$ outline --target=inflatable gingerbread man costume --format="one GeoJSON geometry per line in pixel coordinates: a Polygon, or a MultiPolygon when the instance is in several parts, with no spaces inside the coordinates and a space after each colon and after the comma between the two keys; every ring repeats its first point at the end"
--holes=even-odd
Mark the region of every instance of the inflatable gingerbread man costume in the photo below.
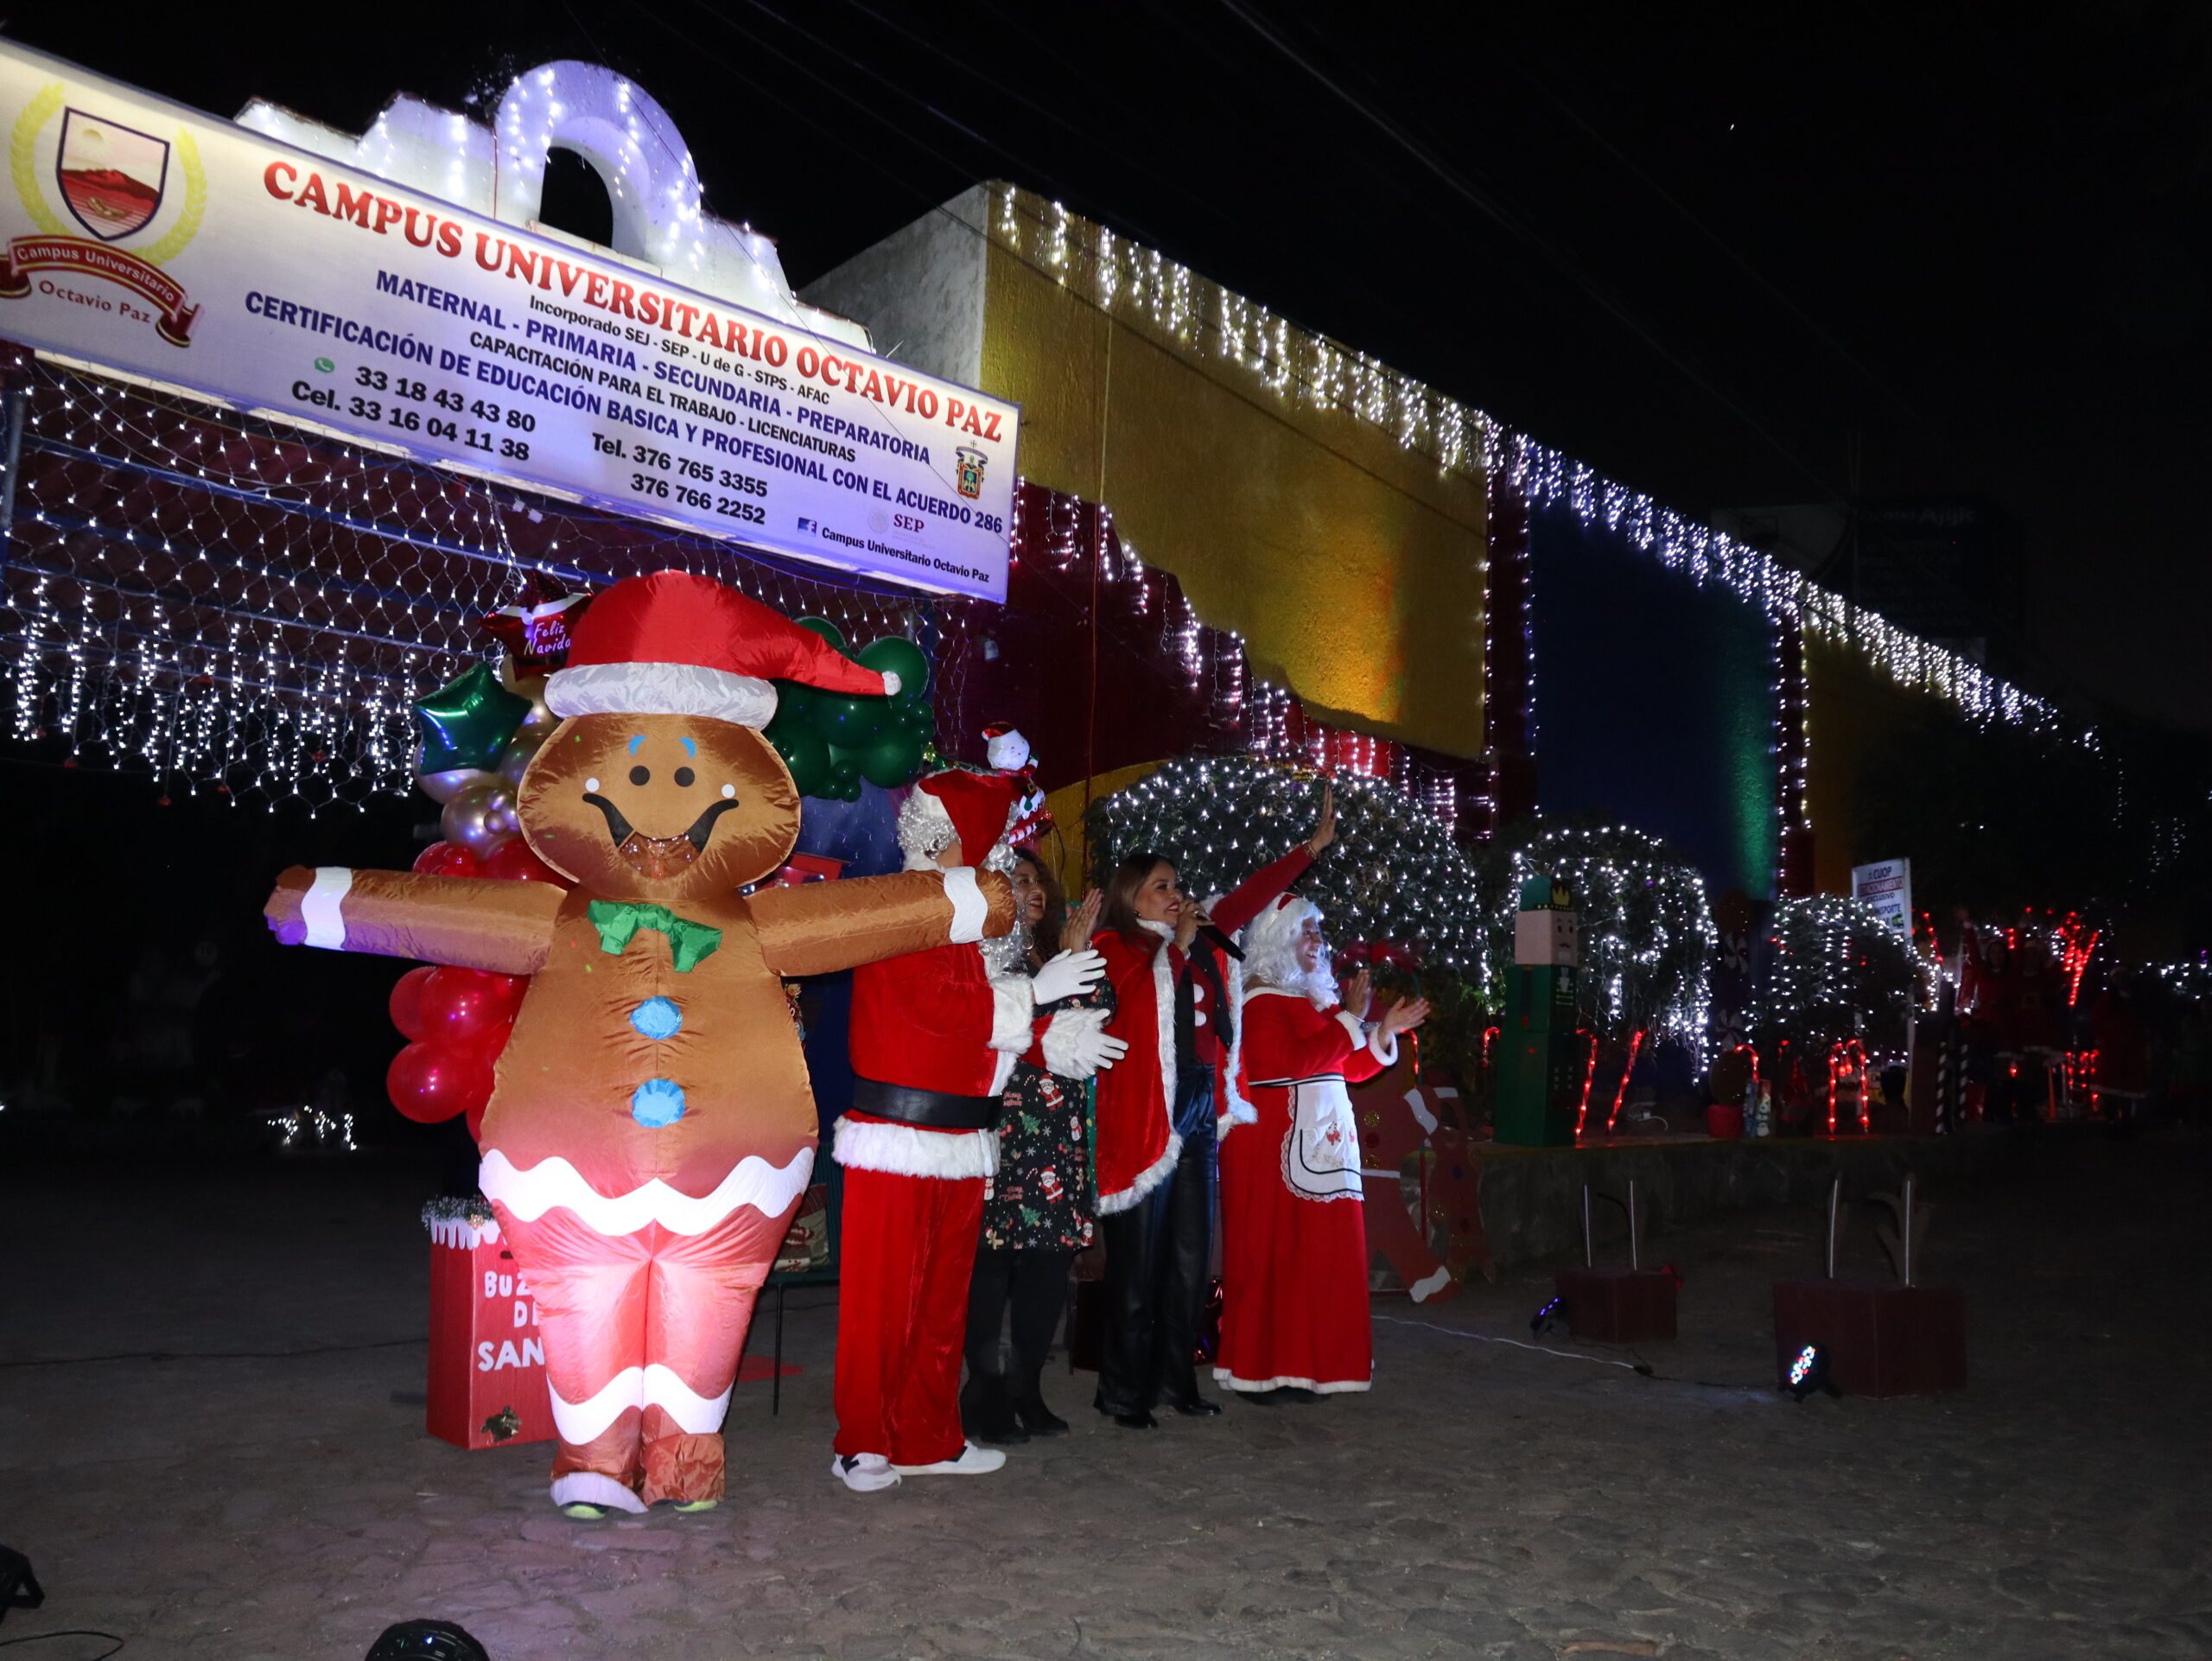
{"type": "Polygon", "coordinates": [[[770,609],[704,577],[665,571],[616,583],[598,596],[544,697],[562,721],[522,777],[518,811],[528,845],[575,888],[333,869],[287,870],[265,910],[280,940],[531,976],[482,1124],[482,1184],[537,1299],[559,1440],[551,1494],[572,1512],[714,1503],[724,1492],[721,1423],[756,1294],[809,1182],[817,1117],[781,981],[1009,931],[1014,913],[1004,877],[959,869],[739,893],[782,866],[796,841],[801,803],[788,770],[760,733],[777,707],[772,676],[849,694],[896,691],[894,678],[859,666],[770,609]]]}

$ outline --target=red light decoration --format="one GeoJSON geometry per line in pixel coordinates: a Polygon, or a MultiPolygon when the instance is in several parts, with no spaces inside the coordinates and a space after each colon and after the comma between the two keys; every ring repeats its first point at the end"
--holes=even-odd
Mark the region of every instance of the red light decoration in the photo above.
{"type": "Polygon", "coordinates": [[[1837,1134],[1836,1087],[1839,1078],[1849,1076],[1855,1069],[1858,1077],[1859,1130],[1862,1134],[1871,1134],[1871,1104],[1868,1063],[1863,1044],[1856,1038],[1835,1041],[1829,1051],[1827,1080],[1827,1135],[1832,1137],[1837,1134]]]}
{"type": "Polygon", "coordinates": [[[2068,978],[2069,1008],[2077,1005],[2082,979],[2101,935],[2101,929],[2092,930],[2083,938],[2083,925],[2077,913],[2070,913],[2054,932],[2060,950],[2062,967],[2068,978]]]}
{"type": "Polygon", "coordinates": [[[1579,1141],[1584,1133],[1593,1080],[1599,1038],[1594,1030],[1587,1034],[1590,1042],[1575,1130],[1575,1136],[1579,1141]]]}
{"type": "Polygon", "coordinates": [[[1645,1034],[1644,1029],[1637,1029],[1632,1034],[1631,1041],[1606,1125],[1606,1135],[1611,1135],[1622,1107],[1636,1059],[1645,1034]]]}

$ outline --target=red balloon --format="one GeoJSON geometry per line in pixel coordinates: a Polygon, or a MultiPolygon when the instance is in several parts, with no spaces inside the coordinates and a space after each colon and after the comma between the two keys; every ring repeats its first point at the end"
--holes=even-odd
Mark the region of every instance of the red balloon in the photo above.
{"type": "Polygon", "coordinates": [[[477,856],[466,846],[444,841],[431,843],[415,859],[411,869],[417,874],[447,876],[476,876],[483,874],[477,856]]]}
{"type": "Polygon", "coordinates": [[[511,1021],[512,1011],[503,987],[509,978],[470,969],[446,966],[435,969],[423,985],[418,1001],[424,1041],[448,1047],[480,1049],[486,1039],[511,1021]]]}
{"type": "Polygon", "coordinates": [[[567,888],[572,886],[571,881],[541,860],[519,836],[504,843],[481,860],[477,874],[488,878],[547,882],[567,888]]]}
{"type": "MultiPolygon", "coordinates": [[[[511,1030],[512,1020],[531,983],[531,977],[491,974],[488,977],[501,1003],[507,1028],[511,1030]]],[[[498,1041],[503,1046],[505,1038],[503,1033],[498,1041]]]]}
{"type": "Polygon", "coordinates": [[[404,1116],[418,1123],[438,1123],[481,1106],[489,1099],[493,1082],[492,1065],[479,1049],[416,1042],[409,1044],[392,1061],[387,1072],[387,1091],[395,1107],[404,1116]]]}
{"type": "Polygon", "coordinates": [[[425,1034],[420,1004],[423,987],[435,971],[430,966],[422,966],[410,971],[395,983],[389,1000],[389,1009],[394,1026],[410,1041],[421,1040],[425,1034]]]}
{"type": "Polygon", "coordinates": [[[473,1139],[481,1145],[483,1116],[488,1103],[488,1095],[486,1101],[468,1109],[467,1114],[467,1129],[473,1139]]]}

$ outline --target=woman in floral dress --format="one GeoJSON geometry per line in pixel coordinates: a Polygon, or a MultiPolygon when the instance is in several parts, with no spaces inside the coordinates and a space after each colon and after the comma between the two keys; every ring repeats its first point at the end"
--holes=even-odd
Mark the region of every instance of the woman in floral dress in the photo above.
{"type": "MultiPolygon", "coordinates": [[[[1095,1212],[1091,1109],[1088,1084],[1051,1072],[1040,1051],[1035,1048],[1014,1066],[1003,1095],[998,1170],[988,1192],[973,1276],[965,1347],[969,1377],[960,1397],[964,1431],[972,1441],[1001,1444],[1065,1434],[1070,1427],[1045,1404],[1040,1390],[1041,1371],[1063,1312],[1074,1256],[1093,1239],[1095,1212]],[[1002,1365],[1001,1336],[1011,1308],[1012,1365],[1002,1365]]],[[[1093,891],[1071,915],[1049,868],[1032,851],[1018,848],[1013,877],[1020,924],[1008,945],[1023,954],[1007,972],[1033,973],[1054,950],[1084,950],[1095,926],[1100,896],[1093,891]]],[[[1040,1017],[1066,1008],[1093,1008],[1102,1028],[1113,1011],[1111,985],[1103,981],[1089,993],[1036,1009],[1040,1017]]],[[[987,955],[1000,943],[984,942],[987,955]]]]}

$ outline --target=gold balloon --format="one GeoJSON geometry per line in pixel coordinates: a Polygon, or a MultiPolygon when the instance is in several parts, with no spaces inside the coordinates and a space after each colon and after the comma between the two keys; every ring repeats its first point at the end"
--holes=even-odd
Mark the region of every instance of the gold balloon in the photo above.
{"type": "Polygon", "coordinates": [[[448,802],[457,794],[473,783],[498,777],[493,773],[474,768],[457,768],[439,773],[418,774],[417,786],[433,800],[442,804],[448,802]]]}
{"type": "Polygon", "coordinates": [[[519,734],[502,755],[497,774],[512,786],[518,786],[524,772],[541,746],[519,734]]]}
{"type": "Polygon", "coordinates": [[[540,697],[534,698],[530,710],[523,718],[513,736],[518,741],[528,737],[534,742],[543,742],[560,723],[562,718],[553,713],[540,697]]]}
{"type": "Polygon", "coordinates": [[[463,786],[445,802],[440,819],[445,839],[467,848],[481,858],[513,833],[513,792],[497,774],[486,773],[463,786]]]}

